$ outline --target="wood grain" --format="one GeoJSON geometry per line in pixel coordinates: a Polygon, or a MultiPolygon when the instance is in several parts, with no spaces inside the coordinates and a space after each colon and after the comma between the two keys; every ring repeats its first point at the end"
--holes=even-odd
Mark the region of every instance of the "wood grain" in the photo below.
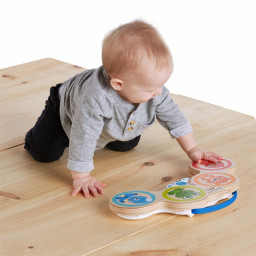
{"type": "Polygon", "coordinates": [[[132,236],[101,249],[89,255],[94,256],[98,256],[102,255],[107,256],[116,255],[114,256],[135,255],[152,255],[157,256],[161,255],[176,256],[192,255],[205,256],[215,256],[254,255],[256,251],[255,238],[255,205],[250,199],[250,193],[256,193],[256,182],[239,190],[239,200],[229,207],[218,212],[196,216],[192,218],[177,217],[173,218],[166,216],[166,220],[159,224],[148,229],[137,233],[132,236]],[[247,219],[243,219],[245,215],[247,219]]]}
{"type": "Polygon", "coordinates": [[[0,131],[1,129],[0,138],[0,151],[23,143],[26,132],[33,126],[43,109],[45,101],[49,95],[49,88],[61,82],[63,82],[72,76],[83,71],[80,67],[59,61],[49,58],[36,61],[0,70],[0,131]]]}
{"type": "Polygon", "coordinates": [[[20,200],[0,195],[0,255],[8,256],[17,255],[33,255],[42,256],[46,255],[99,256],[137,255],[156,256],[213,255],[224,256],[239,255],[250,256],[256,253],[255,237],[256,223],[255,178],[256,160],[255,156],[256,140],[256,121],[251,117],[213,105],[178,95],[172,95],[193,124],[196,138],[200,145],[210,151],[215,151],[236,162],[236,175],[241,179],[237,202],[220,211],[191,218],[166,214],[160,214],[138,221],[127,221],[119,218],[109,210],[108,203],[110,197],[118,192],[139,189],[155,191],[163,189],[168,183],[190,175],[187,167],[190,161],[177,144],[175,140],[171,140],[169,134],[157,123],[144,133],[138,147],[132,151],[123,153],[106,150],[97,151],[95,157],[95,167],[94,176],[107,184],[104,196],[86,199],[80,195],[74,198],[70,196],[71,188],[71,176],[66,167],[67,151],[59,161],[47,164],[39,163],[33,160],[20,144],[25,132],[36,119],[48,94],[49,86],[65,80],[69,75],[82,71],[72,65],[51,59],[45,59],[1,71],[1,103],[9,107],[3,111],[0,107],[1,131],[1,148],[5,149],[0,154],[0,190],[18,196],[20,200]],[[24,92],[22,86],[27,86],[24,92]],[[10,123],[7,117],[11,117],[10,123]]]}

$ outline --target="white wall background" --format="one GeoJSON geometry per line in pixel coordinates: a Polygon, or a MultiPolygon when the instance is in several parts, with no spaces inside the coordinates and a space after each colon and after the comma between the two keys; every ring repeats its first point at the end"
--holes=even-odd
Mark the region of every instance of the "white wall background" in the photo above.
{"type": "Polygon", "coordinates": [[[0,69],[42,58],[50,57],[88,68],[93,68],[101,65],[101,43],[104,36],[108,31],[120,24],[125,23],[137,18],[141,18],[155,26],[163,36],[170,47],[174,58],[175,70],[167,85],[171,92],[191,97],[251,115],[256,116],[256,5],[255,0],[128,0],[90,0],[7,0],[1,1],[0,14],[0,69]]]}

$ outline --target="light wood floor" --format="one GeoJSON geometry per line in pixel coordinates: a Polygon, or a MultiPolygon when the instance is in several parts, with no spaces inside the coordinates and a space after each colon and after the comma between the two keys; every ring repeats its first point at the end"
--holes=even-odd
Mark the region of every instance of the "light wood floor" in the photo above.
{"type": "Polygon", "coordinates": [[[96,151],[94,176],[107,184],[104,196],[86,199],[80,195],[74,198],[70,197],[71,187],[71,175],[66,167],[67,151],[59,161],[47,164],[37,163],[23,148],[25,132],[32,127],[43,108],[51,86],[64,81],[75,74],[83,71],[83,68],[56,60],[48,58],[1,70],[0,71],[0,191],[0,256],[35,256],[83,256],[87,255],[94,256],[145,256],[249,256],[256,255],[256,188],[256,120],[249,116],[179,95],[172,95],[193,125],[195,137],[200,145],[210,151],[215,151],[236,162],[236,173],[240,179],[240,187],[237,201],[229,207],[217,212],[189,217],[166,214],[158,214],[142,220],[130,221],[120,219],[109,210],[108,203],[110,197],[120,192],[130,190],[156,190],[164,188],[170,182],[183,177],[189,177],[188,168],[190,161],[180,148],[175,140],[171,140],[169,134],[157,123],[143,134],[141,142],[137,148],[129,152],[123,153],[104,150],[96,151]],[[144,162],[152,162],[153,166],[147,166],[144,162]],[[163,182],[165,177],[169,177],[169,182],[163,182]]]}

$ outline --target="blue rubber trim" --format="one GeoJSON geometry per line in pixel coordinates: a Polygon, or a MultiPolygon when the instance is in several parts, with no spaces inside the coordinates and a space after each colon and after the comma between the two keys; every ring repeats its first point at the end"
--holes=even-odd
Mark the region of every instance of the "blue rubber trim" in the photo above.
{"type": "Polygon", "coordinates": [[[195,209],[192,209],[192,213],[195,214],[202,214],[212,212],[223,209],[224,208],[232,204],[237,198],[237,191],[236,191],[232,193],[233,195],[233,197],[226,201],[222,203],[208,207],[195,209]]]}

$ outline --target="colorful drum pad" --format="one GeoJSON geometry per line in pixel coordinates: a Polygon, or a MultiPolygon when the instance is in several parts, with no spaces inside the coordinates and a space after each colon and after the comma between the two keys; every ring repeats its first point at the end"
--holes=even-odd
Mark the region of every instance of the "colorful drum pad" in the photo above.
{"type": "Polygon", "coordinates": [[[189,186],[176,186],[178,187],[174,187],[164,190],[162,196],[167,199],[171,201],[177,201],[183,202],[196,201],[201,200],[206,194],[206,192],[202,189],[197,187],[189,186]]]}
{"type": "Polygon", "coordinates": [[[233,175],[228,173],[204,173],[202,174],[196,175],[193,180],[196,183],[205,186],[226,186],[232,184],[236,181],[236,176],[233,175]]]}
{"type": "Polygon", "coordinates": [[[132,207],[137,207],[149,205],[155,201],[156,197],[155,195],[149,192],[145,191],[126,191],[128,192],[123,192],[116,195],[112,198],[112,201],[116,204],[121,206],[132,207]]]}
{"type": "Polygon", "coordinates": [[[201,162],[199,163],[193,162],[192,165],[193,168],[198,170],[209,171],[220,171],[229,169],[234,167],[234,163],[230,160],[226,159],[223,159],[216,162],[216,163],[208,161],[209,160],[201,160],[201,162]]]}

